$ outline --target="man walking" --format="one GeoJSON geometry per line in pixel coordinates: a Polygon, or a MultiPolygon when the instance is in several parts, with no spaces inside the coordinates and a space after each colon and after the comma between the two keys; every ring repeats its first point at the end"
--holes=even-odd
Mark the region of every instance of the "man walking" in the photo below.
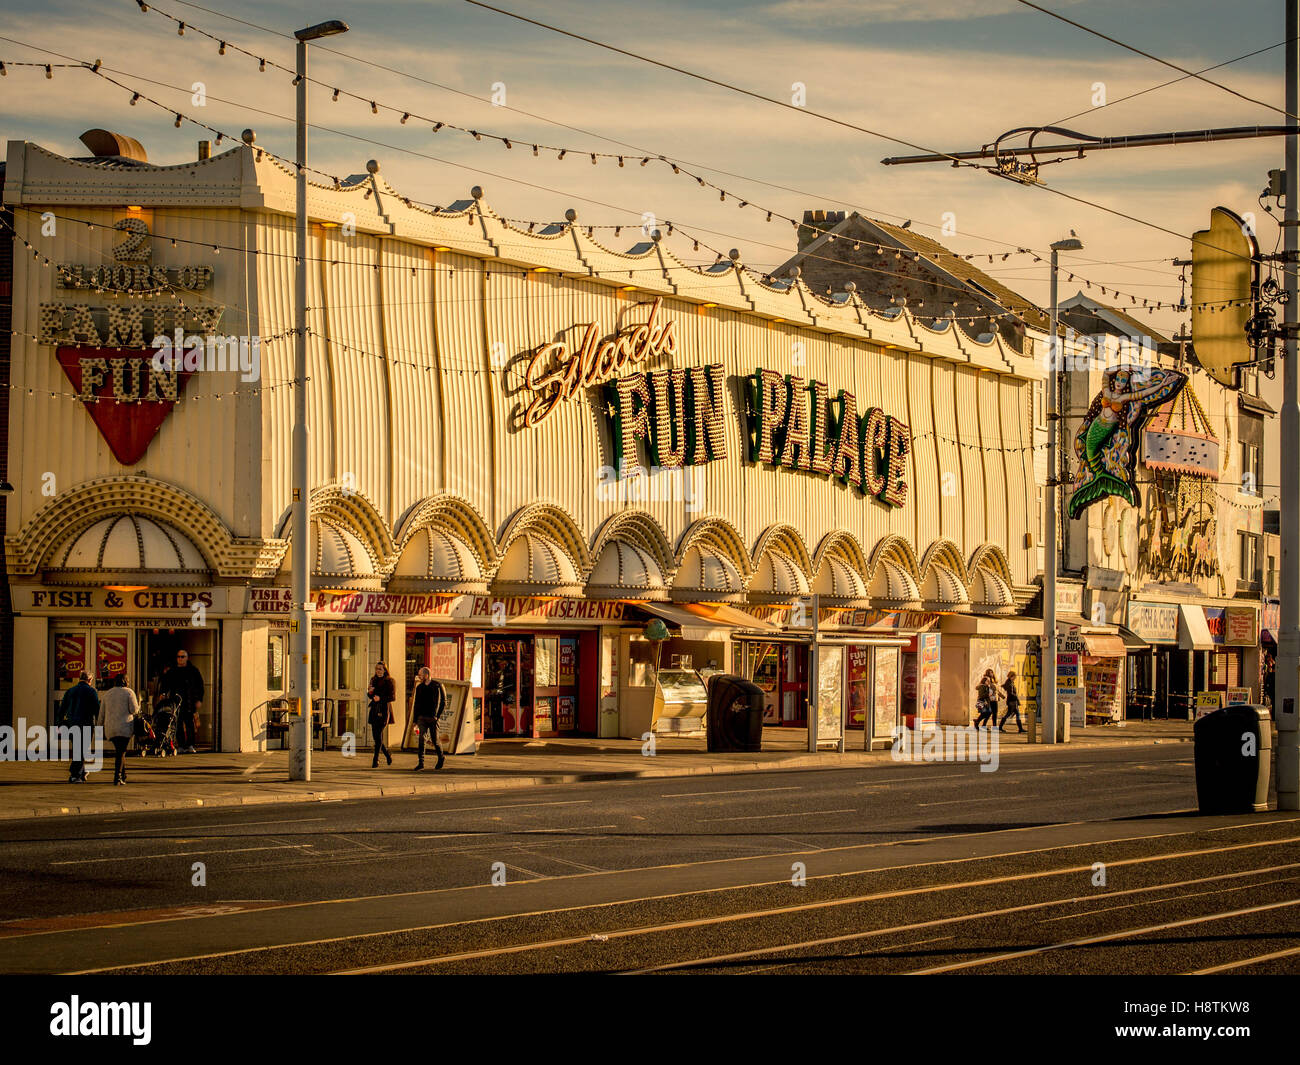
{"type": "Polygon", "coordinates": [[[114,785],[124,785],[126,781],[124,757],[127,746],[133,734],[135,721],[140,712],[139,701],[134,691],[126,685],[125,673],[118,673],[113,681],[113,685],[102,697],[105,737],[111,741],[115,750],[114,771],[114,785]]]}
{"type": "Polygon", "coordinates": [[[199,670],[189,662],[188,652],[181,648],[176,654],[176,664],[164,673],[159,686],[159,698],[172,699],[176,704],[177,725],[178,729],[177,746],[180,753],[196,753],[195,745],[204,692],[204,683],[199,670]]]}
{"type": "Polygon", "coordinates": [[[446,704],[446,693],[440,682],[434,679],[429,667],[420,668],[413,701],[413,713],[419,733],[418,762],[415,771],[423,771],[426,737],[431,738],[434,749],[437,753],[437,761],[434,768],[439,771],[444,765],[444,754],[438,742],[437,726],[446,704]]]}
{"type": "MultiPolygon", "coordinates": [[[[64,696],[60,706],[65,726],[79,729],[92,728],[97,723],[100,707],[98,692],[90,685],[88,674],[82,671],[77,682],[64,696]]],[[[69,783],[79,783],[87,780],[84,764],[84,739],[87,734],[83,731],[74,742],[74,753],[83,756],[71,762],[69,783]]]]}

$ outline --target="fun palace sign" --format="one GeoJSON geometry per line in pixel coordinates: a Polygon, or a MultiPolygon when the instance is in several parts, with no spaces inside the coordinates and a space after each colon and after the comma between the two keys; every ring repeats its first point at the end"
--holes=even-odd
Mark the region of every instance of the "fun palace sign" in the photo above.
{"type": "Polygon", "coordinates": [[[729,416],[741,419],[748,461],[836,480],[893,508],[905,505],[908,493],[907,469],[912,446],[909,426],[883,409],[861,401],[851,392],[817,381],[760,368],[748,376],[727,378],[722,364],[630,370],[678,352],[673,322],[662,318],[660,298],[650,303],[647,321],[603,337],[596,322],[580,326],[581,342],[574,349],[561,340],[536,348],[525,374],[522,420],[525,427],[534,426],[588,388],[599,387],[611,430],[619,477],[635,476],[644,469],[677,469],[728,459],[725,419],[729,416]],[[728,392],[743,397],[744,408],[728,416],[728,392]]]}

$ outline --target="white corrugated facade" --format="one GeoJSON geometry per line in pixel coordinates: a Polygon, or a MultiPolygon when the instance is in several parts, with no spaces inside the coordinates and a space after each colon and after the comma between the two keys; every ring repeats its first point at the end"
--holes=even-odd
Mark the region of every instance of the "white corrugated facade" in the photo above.
{"type": "MultiPolygon", "coordinates": [[[[774,643],[798,634],[793,600],[819,590],[827,629],[900,647],[962,614],[966,634],[1024,633],[1023,609],[1039,572],[1032,389],[1039,367],[997,338],[982,344],[955,327],[869,313],[852,294],[828,301],[797,282],[774,286],[726,262],[710,271],[686,267],[663,242],[645,239],[630,253],[606,249],[577,222],[534,235],[511,227],[479,196],[437,214],[408,204],[375,171],[337,189],[311,186],[308,298],[312,504],[318,629],[352,635],[366,670],[386,656],[404,692],[414,633],[458,632],[457,670],[473,684],[466,633],[577,633],[566,667],[580,731],[635,735],[653,712],[635,686],[644,618],[636,602],[676,603],[738,637],[746,630],[736,616],[705,618],[710,600],[746,610],[774,643]],[[526,369],[537,349],[560,339],[576,346],[590,322],[603,340],[643,323],[658,297],[658,321],[672,323],[677,353],[632,368],[632,372],[721,365],[726,458],[651,479],[642,499],[619,493],[606,392],[586,387],[533,427],[521,424],[526,369]],[[845,390],[910,427],[906,504],[893,508],[829,477],[749,461],[747,382],[760,368],[845,390]],[[613,603],[590,611],[566,603],[613,603]]],[[[190,642],[212,684],[207,739],[230,751],[265,745],[264,715],[277,697],[289,554],[295,253],[292,175],[248,146],[181,167],[129,166],[67,160],[30,143],[10,143],[4,192],[21,242],[15,264],[9,520],[6,546],[21,662],[14,698],[52,705],[78,652],[97,665],[103,634],[141,687],[175,641],[190,642]],[[56,354],[80,339],[41,306],[89,304],[97,324],[114,305],[223,309],[217,332],[261,338],[259,380],[205,368],[194,373],[138,461],[125,466],[114,455],[56,354]],[[57,287],[60,266],[112,266],[124,218],[145,222],[153,268],[211,267],[210,286],[143,297],[57,287]],[[69,543],[112,514],[134,514],[193,544],[208,568],[182,587],[143,553],[134,567],[101,542],[95,567],[59,571],[69,543]],[[204,597],[161,594],[180,587],[204,588],[204,597]]],[[[350,699],[358,669],[335,642],[322,646],[321,698],[350,699]]],[[[741,638],[695,646],[722,670],[745,670],[741,638]]],[[[965,721],[964,686],[945,682],[944,696],[965,721]]]]}

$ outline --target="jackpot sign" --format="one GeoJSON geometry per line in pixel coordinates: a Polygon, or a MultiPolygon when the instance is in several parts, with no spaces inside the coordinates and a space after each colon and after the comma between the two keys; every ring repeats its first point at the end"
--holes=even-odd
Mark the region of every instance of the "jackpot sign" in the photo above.
{"type": "MultiPolygon", "coordinates": [[[[635,476],[645,467],[679,469],[727,458],[725,416],[729,381],[721,364],[644,370],[620,376],[621,371],[656,358],[678,353],[672,321],[660,319],[661,299],[653,300],[646,324],[624,329],[602,341],[596,324],[586,325],[581,344],[575,349],[560,341],[538,347],[524,377],[523,425],[534,426],[586,387],[600,386],[610,422],[619,477],[635,476]]],[[[894,508],[905,505],[908,493],[907,471],[912,445],[909,426],[876,406],[861,412],[857,396],[843,389],[833,391],[826,383],[761,368],[739,382],[746,406],[740,435],[748,441],[748,461],[833,478],[894,508]]]]}

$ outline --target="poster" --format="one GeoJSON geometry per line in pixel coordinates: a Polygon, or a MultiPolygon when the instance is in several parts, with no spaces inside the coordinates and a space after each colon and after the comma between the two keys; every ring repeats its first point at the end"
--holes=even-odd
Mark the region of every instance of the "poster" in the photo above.
{"type": "Polygon", "coordinates": [[[817,712],[818,716],[818,743],[841,740],[843,734],[841,713],[842,701],[844,647],[823,645],[817,648],[818,668],[817,712]]]}
{"type": "Polygon", "coordinates": [[[1113,719],[1116,712],[1116,701],[1119,679],[1119,664],[1117,659],[1095,659],[1086,663],[1084,669],[1084,680],[1086,692],[1086,712],[1092,715],[1113,719]]]}
{"type": "Polygon", "coordinates": [[[570,695],[562,695],[558,697],[557,706],[556,728],[560,731],[573,731],[576,727],[576,699],[570,695]]]}
{"type": "Polygon", "coordinates": [[[1224,615],[1224,644],[1231,646],[1254,646],[1259,643],[1258,620],[1258,613],[1254,607],[1226,607],[1224,615]]]}
{"type": "Polygon", "coordinates": [[[1057,693],[1063,696],[1075,694],[1079,687],[1079,654],[1074,652],[1058,653],[1057,660],[1057,693]]]}
{"type": "Polygon", "coordinates": [[[576,675],[577,640],[570,638],[561,638],[559,647],[558,686],[574,686],[576,675]]]}
{"type": "Polygon", "coordinates": [[[873,741],[893,741],[898,724],[899,652],[896,648],[876,647],[874,651],[875,664],[873,694],[873,741]]]}
{"type": "Polygon", "coordinates": [[[555,698],[551,696],[541,696],[536,699],[534,711],[534,718],[535,732],[539,735],[555,731],[555,698]]]}
{"type": "Polygon", "coordinates": [[[1249,704],[1254,702],[1253,697],[1253,689],[1250,687],[1232,687],[1227,689],[1225,705],[1236,704],[1249,704]]]}
{"type": "Polygon", "coordinates": [[[55,646],[56,650],[56,674],[60,681],[75,682],[82,671],[87,669],[87,633],[61,633],[56,636],[55,646]]]}
{"type": "Polygon", "coordinates": [[[107,681],[121,673],[125,673],[127,669],[127,637],[99,635],[96,639],[96,676],[102,681],[107,681]]]}
{"type": "Polygon", "coordinates": [[[445,679],[442,684],[446,694],[446,705],[437,725],[438,742],[446,754],[472,754],[476,751],[475,728],[471,715],[466,713],[470,690],[468,682],[445,679]]]}
{"type": "Polygon", "coordinates": [[[430,668],[434,677],[441,680],[460,679],[459,645],[456,639],[439,639],[432,640],[429,656],[430,668]]]}
{"type": "Polygon", "coordinates": [[[870,701],[870,690],[868,674],[868,662],[869,648],[864,645],[852,645],[847,648],[848,718],[847,727],[851,730],[860,731],[865,728],[868,705],[870,701]]]}
{"type": "Polygon", "coordinates": [[[1223,692],[1219,691],[1197,692],[1195,699],[1195,717],[1199,718],[1220,708],[1222,704],[1223,692]]]}
{"type": "Polygon", "coordinates": [[[918,664],[917,687],[918,707],[917,724],[935,724],[938,718],[940,683],[940,633],[920,633],[917,638],[917,656],[918,664]]]}

